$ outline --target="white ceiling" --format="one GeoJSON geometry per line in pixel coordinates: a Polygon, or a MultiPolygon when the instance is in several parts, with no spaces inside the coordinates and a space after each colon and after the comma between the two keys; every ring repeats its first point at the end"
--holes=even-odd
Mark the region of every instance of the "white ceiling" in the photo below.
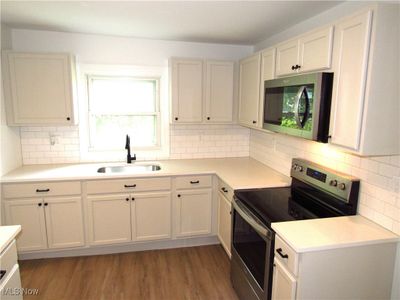
{"type": "Polygon", "coordinates": [[[21,28],[99,34],[135,37],[140,38],[233,44],[253,45],[299,22],[322,12],[340,3],[336,1],[184,1],[178,2],[164,1],[18,1],[1,1],[1,21],[15,28],[21,28]]]}

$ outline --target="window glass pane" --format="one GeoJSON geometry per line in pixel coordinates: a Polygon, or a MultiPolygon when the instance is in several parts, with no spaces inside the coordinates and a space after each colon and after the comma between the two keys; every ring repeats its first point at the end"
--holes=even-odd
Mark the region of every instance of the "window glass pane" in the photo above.
{"type": "Polygon", "coordinates": [[[131,78],[94,77],[89,79],[90,81],[90,96],[89,108],[91,113],[100,114],[110,114],[156,112],[156,80],[143,80],[131,78]]]}
{"type": "Polygon", "coordinates": [[[125,115],[121,116],[105,115],[92,115],[91,120],[91,130],[90,134],[91,143],[91,147],[101,149],[107,149],[122,150],[125,146],[125,135],[129,134],[131,138],[131,147],[153,147],[157,145],[156,116],[153,115],[149,116],[139,116],[125,115]]]}

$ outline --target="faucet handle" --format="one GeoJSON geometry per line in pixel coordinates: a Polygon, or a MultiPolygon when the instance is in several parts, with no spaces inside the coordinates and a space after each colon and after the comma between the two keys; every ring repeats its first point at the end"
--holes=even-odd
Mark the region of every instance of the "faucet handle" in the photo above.
{"type": "Polygon", "coordinates": [[[135,160],[136,160],[136,154],[133,154],[133,157],[130,159],[135,160]]]}

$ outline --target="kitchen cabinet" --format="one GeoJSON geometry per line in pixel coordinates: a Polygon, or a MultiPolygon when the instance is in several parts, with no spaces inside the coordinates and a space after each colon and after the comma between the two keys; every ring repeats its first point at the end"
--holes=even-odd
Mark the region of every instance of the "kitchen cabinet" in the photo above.
{"type": "Polygon", "coordinates": [[[24,53],[9,51],[3,52],[3,75],[7,117],[7,123],[9,126],[52,125],[73,125],[75,121],[74,112],[74,100],[76,85],[75,63],[73,56],[69,54],[33,53],[24,53]]]}
{"type": "Polygon", "coordinates": [[[261,53],[261,90],[260,99],[262,99],[264,94],[264,81],[274,79],[275,77],[275,63],[276,49],[274,48],[268,48],[270,49],[263,50],[261,53]]]}
{"type": "Polygon", "coordinates": [[[233,190],[226,184],[221,180],[219,181],[218,204],[218,237],[224,249],[230,258],[231,256],[231,223],[232,225],[231,216],[231,207],[232,207],[231,203],[233,195],[233,190]]]}
{"type": "MultiPolygon", "coordinates": [[[[324,247],[324,249],[312,249],[296,252],[280,235],[276,235],[275,246],[275,252],[272,289],[272,300],[287,299],[390,299],[391,288],[397,241],[392,239],[392,243],[375,241],[374,243],[357,243],[353,245],[324,247]]],[[[363,232],[368,232],[369,228],[364,225],[363,232]]],[[[327,226],[321,229],[326,230],[327,226]]]]}
{"type": "Polygon", "coordinates": [[[182,237],[202,235],[206,235],[211,233],[212,217],[212,188],[211,190],[212,179],[210,175],[201,175],[199,176],[187,176],[177,177],[175,181],[176,189],[174,197],[174,234],[178,237],[182,237]]]}
{"type": "Polygon", "coordinates": [[[202,60],[194,59],[171,59],[170,63],[171,75],[171,96],[172,106],[171,104],[172,111],[171,115],[172,119],[172,123],[201,123],[203,119],[203,64],[202,60]]]}
{"type": "Polygon", "coordinates": [[[228,122],[232,122],[233,114],[233,100],[234,64],[233,62],[219,61],[206,61],[206,71],[205,106],[205,119],[206,123],[212,123],[219,122],[223,123],[228,122]]]}
{"type": "Polygon", "coordinates": [[[3,241],[7,241],[7,238],[10,238],[9,244],[1,245],[2,251],[0,254],[0,267],[1,271],[0,286],[0,291],[1,299],[8,300],[23,300],[22,294],[15,293],[15,294],[10,293],[16,291],[18,292],[21,287],[21,282],[18,262],[17,259],[17,251],[15,239],[11,237],[17,234],[17,230],[8,228],[1,233],[3,241]]]}
{"type": "Polygon", "coordinates": [[[260,79],[261,57],[260,52],[244,59],[239,62],[239,123],[244,126],[258,128],[262,127],[260,116],[261,111],[260,107],[260,79]]]}
{"type": "Polygon", "coordinates": [[[330,27],[319,29],[301,36],[300,37],[283,43],[277,46],[276,69],[276,75],[279,76],[293,75],[300,73],[328,69],[331,67],[332,48],[333,36],[333,26],[330,27]]]}
{"type": "Polygon", "coordinates": [[[81,197],[77,195],[69,195],[75,192],[80,194],[80,182],[65,182],[61,183],[8,184],[4,186],[5,201],[4,202],[6,225],[22,225],[22,231],[18,238],[18,248],[21,252],[46,249],[78,247],[84,245],[84,235],[81,197]],[[51,196],[55,194],[59,194],[62,196],[51,196]],[[40,189],[36,187],[48,187],[40,189]],[[32,196],[29,198],[23,198],[28,196],[32,196]]]}
{"type": "Polygon", "coordinates": [[[398,80],[399,50],[399,28],[398,9],[389,4],[381,4],[371,9],[362,12],[338,22],[335,32],[334,55],[333,67],[334,73],[334,81],[332,98],[330,131],[331,139],[331,144],[338,146],[345,150],[362,156],[398,154],[400,150],[398,140],[400,135],[399,116],[399,84],[398,80]]]}
{"type": "Polygon", "coordinates": [[[182,59],[172,58],[170,61],[171,79],[170,83],[171,87],[171,91],[172,123],[226,123],[232,122],[233,114],[233,89],[234,63],[229,61],[218,61],[195,59],[182,59]]]}
{"type": "Polygon", "coordinates": [[[88,194],[87,199],[89,242],[92,245],[101,245],[123,243],[134,241],[166,239],[171,237],[171,178],[167,177],[158,177],[154,178],[134,178],[110,180],[100,180],[90,181],[86,183],[86,189],[88,194]]]}

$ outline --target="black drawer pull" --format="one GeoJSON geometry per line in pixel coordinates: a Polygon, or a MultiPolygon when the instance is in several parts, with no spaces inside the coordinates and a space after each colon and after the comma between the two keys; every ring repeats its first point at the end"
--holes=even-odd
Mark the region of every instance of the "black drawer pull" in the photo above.
{"type": "Polygon", "coordinates": [[[37,193],[48,192],[51,190],[49,189],[36,189],[36,191],[37,193]]]}
{"type": "Polygon", "coordinates": [[[136,184],[132,184],[134,185],[124,185],[125,188],[135,188],[136,186],[136,184]]]}
{"type": "Polygon", "coordinates": [[[0,280],[4,277],[7,271],[5,270],[0,270],[0,280]]]}
{"type": "Polygon", "coordinates": [[[282,248],[278,248],[277,250],[276,248],[276,251],[282,258],[287,259],[288,259],[289,256],[286,254],[282,254],[282,248]]]}
{"type": "Polygon", "coordinates": [[[48,203],[44,203],[44,206],[48,206],[48,203]]]}
{"type": "Polygon", "coordinates": [[[38,203],[38,206],[41,207],[42,205],[42,203],[38,203]]]}
{"type": "Polygon", "coordinates": [[[129,201],[129,198],[124,199],[127,201],[129,201]]]}
{"type": "Polygon", "coordinates": [[[221,190],[225,193],[229,192],[228,191],[225,187],[222,187],[221,190]]]}
{"type": "Polygon", "coordinates": [[[198,180],[196,181],[190,181],[191,184],[197,184],[201,181],[198,180]]]}

